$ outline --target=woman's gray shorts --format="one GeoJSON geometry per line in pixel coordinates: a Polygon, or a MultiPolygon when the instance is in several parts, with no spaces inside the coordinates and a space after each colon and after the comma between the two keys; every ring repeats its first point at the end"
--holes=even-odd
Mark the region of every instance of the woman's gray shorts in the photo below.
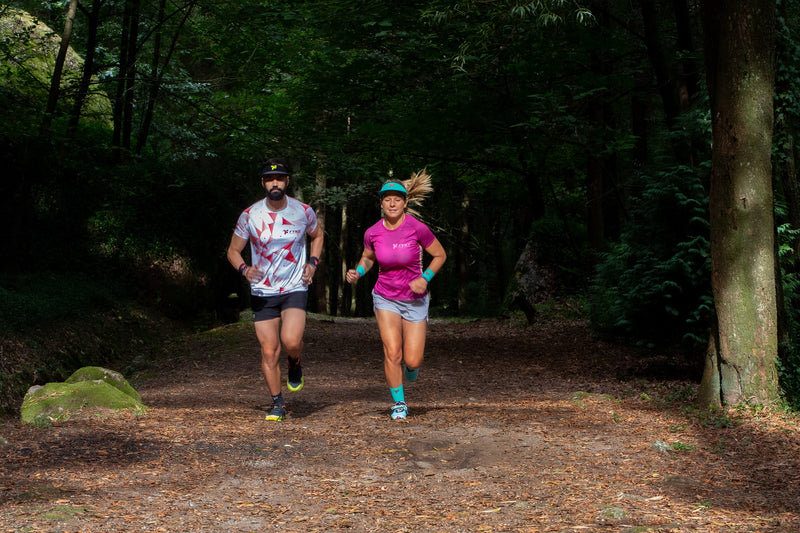
{"type": "Polygon", "coordinates": [[[374,310],[385,310],[398,314],[405,320],[412,322],[420,322],[428,319],[429,299],[428,293],[422,298],[411,300],[393,300],[385,298],[377,294],[373,291],[373,298],[374,310]]]}

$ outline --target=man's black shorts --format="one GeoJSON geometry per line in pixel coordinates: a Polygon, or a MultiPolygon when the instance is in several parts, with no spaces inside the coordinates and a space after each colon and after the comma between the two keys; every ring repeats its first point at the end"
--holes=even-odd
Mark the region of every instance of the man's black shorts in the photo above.
{"type": "Polygon", "coordinates": [[[289,308],[307,309],[308,291],[296,291],[288,293],[274,296],[263,297],[251,295],[251,305],[254,315],[254,322],[273,319],[280,317],[283,310],[289,308]]]}

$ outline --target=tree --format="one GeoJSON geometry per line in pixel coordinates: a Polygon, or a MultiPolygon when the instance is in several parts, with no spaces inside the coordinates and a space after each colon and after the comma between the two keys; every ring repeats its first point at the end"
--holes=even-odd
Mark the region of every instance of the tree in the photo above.
{"type": "Polygon", "coordinates": [[[61,78],[69,47],[76,12],[78,4],[78,0],[71,0],[69,4],[64,29],[60,43],[59,51],[57,56],[51,81],[50,90],[42,124],[42,132],[49,130],[56,107],[58,102],[61,78]]]}
{"type": "Polygon", "coordinates": [[[706,0],[701,3],[705,40],[706,69],[712,120],[712,168],[709,200],[711,241],[712,285],[716,310],[700,391],[700,401],[704,404],[720,405],[750,402],[762,404],[777,399],[779,393],[777,373],[777,321],[771,152],[773,120],[773,98],[775,79],[775,0],[706,0]]]}

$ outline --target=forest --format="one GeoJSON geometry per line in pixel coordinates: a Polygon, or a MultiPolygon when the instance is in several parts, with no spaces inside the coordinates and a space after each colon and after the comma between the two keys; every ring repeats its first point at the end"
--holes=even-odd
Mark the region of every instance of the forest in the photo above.
{"type": "Polygon", "coordinates": [[[270,156],[286,158],[292,171],[290,195],[314,207],[325,230],[325,247],[309,300],[309,312],[340,317],[366,317],[371,314],[370,283],[347,285],[343,273],[361,257],[364,230],[381,217],[376,194],[382,182],[427,168],[435,190],[419,210],[447,250],[449,259],[431,287],[431,317],[464,320],[480,317],[519,316],[531,324],[555,312],[586,319],[595,333],[634,346],[642,358],[667,351],[687,360],[707,404],[800,404],[800,201],[795,164],[795,128],[800,118],[800,6],[789,1],[591,0],[276,1],[132,0],[29,1],[0,3],[0,280],[0,403],[10,410],[31,383],[67,375],[78,366],[128,357],[169,323],[196,330],[235,321],[247,307],[248,289],[224,256],[238,214],[264,194],[259,182],[260,167],[270,156]]]}

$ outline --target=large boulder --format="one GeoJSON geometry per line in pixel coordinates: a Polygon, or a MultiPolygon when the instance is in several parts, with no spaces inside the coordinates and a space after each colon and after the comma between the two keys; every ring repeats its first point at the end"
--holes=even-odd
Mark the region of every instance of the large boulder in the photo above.
{"type": "Polygon", "coordinates": [[[45,425],[57,420],[64,420],[77,413],[101,410],[112,411],[127,409],[143,410],[147,408],[141,401],[141,397],[119,373],[98,367],[87,367],[77,371],[64,383],[49,383],[43,386],[32,387],[25,396],[21,409],[21,418],[24,423],[35,425],[45,425]]]}
{"type": "Polygon", "coordinates": [[[141,402],[141,397],[137,391],[130,385],[123,375],[115,371],[95,366],[89,366],[76,370],[64,383],[76,383],[84,381],[104,381],[115,388],[141,402]]]}

